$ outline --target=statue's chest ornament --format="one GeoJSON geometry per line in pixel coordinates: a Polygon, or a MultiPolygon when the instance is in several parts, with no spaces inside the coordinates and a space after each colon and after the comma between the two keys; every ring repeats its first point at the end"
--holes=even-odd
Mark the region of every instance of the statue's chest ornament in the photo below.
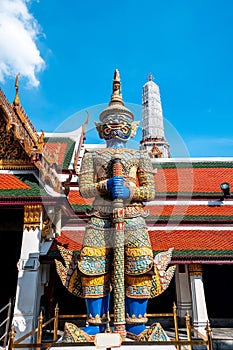
{"type": "MultiPolygon", "coordinates": [[[[96,170],[97,173],[102,175],[104,174],[108,177],[112,177],[113,161],[113,154],[114,154],[111,150],[111,152],[96,154],[94,161],[95,166],[96,170]]],[[[124,152],[122,155],[121,161],[122,167],[122,171],[124,175],[129,176],[132,171],[137,166],[138,162],[136,155],[129,152],[124,152]]]]}

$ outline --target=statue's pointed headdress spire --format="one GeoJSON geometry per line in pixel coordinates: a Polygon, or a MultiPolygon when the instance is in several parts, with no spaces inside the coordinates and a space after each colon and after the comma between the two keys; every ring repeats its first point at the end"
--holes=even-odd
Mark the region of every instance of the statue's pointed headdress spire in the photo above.
{"type": "Polygon", "coordinates": [[[117,118],[119,121],[119,117],[126,119],[128,119],[131,123],[134,119],[133,113],[129,110],[129,109],[125,107],[122,97],[121,86],[120,75],[118,69],[114,70],[114,75],[112,89],[111,99],[108,105],[108,107],[101,112],[100,117],[101,122],[102,122],[107,118],[113,119],[117,118]]]}
{"type": "Polygon", "coordinates": [[[124,103],[122,99],[121,85],[120,76],[118,69],[116,69],[114,73],[113,86],[112,91],[111,100],[109,104],[110,105],[115,103],[119,103],[123,105],[124,105],[124,103]]]}
{"type": "Polygon", "coordinates": [[[18,79],[20,74],[19,72],[16,76],[15,82],[15,86],[16,94],[13,102],[14,106],[16,106],[20,105],[20,102],[18,90],[18,79]]]}

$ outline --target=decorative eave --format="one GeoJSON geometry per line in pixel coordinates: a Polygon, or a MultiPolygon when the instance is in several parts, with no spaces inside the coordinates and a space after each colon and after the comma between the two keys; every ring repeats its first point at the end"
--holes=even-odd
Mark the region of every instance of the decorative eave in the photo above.
{"type": "Polygon", "coordinates": [[[171,263],[171,264],[175,264],[179,265],[184,264],[214,264],[212,265],[217,264],[217,265],[221,264],[228,265],[232,265],[233,263],[233,258],[224,259],[220,258],[219,259],[215,258],[216,259],[208,258],[204,259],[199,257],[190,259],[182,258],[172,258],[171,263]]]}
{"type": "MultiPolygon", "coordinates": [[[[48,196],[49,197],[43,197],[39,196],[35,197],[31,196],[25,197],[24,196],[20,197],[9,197],[5,196],[7,197],[1,197],[0,200],[0,205],[3,206],[19,206],[27,204],[40,204],[42,203],[51,204],[51,205],[58,202],[58,199],[55,200],[48,196]]],[[[63,198],[59,198],[60,201],[64,199],[63,198]]]]}
{"type": "Polygon", "coordinates": [[[75,218],[77,217],[75,213],[69,203],[66,196],[62,195],[63,196],[53,198],[49,196],[39,197],[40,196],[35,197],[31,196],[32,197],[1,197],[0,200],[0,206],[5,208],[14,207],[22,207],[26,205],[36,205],[43,204],[43,206],[50,206],[54,205],[58,206],[59,205],[62,210],[63,214],[67,216],[69,219],[74,217],[75,218]]]}

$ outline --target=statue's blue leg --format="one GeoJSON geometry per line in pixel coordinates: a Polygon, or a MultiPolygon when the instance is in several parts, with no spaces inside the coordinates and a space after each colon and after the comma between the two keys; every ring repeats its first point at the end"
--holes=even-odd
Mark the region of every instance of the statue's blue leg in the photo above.
{"type": "Polygon", "coordinates": [[[87,298],[85,299],[87,311],[89,325],[83,329],[86,333],[90,335],[94,335],[98,333],[104,332],[105,328],[106,328],[107,316],[109,309],[110,294],[106,295],[106,296],[98,298],[87,298]]]}
{"type": "Polygon", "coordinates": [[[148,298],[130,298],[126,296],[125,300],[126,314],[126,328],[127,332],[134,333],[132,334],[138,335],[146,329],[145,323],[147,322],[146,313],[147,306],[148,302],[148,298]]]}
{"type": "Polygon", "coordinates": [[[148,298],[130,298],[126,296],[126,324],[127,336],[132,339],[140,341],[165,341],[170,339],[167,336],[160,323],[157,322],[152,324],[150,327],[146,327],[147,318],[146,315],[146,310],[148,302],[148,298]]]}

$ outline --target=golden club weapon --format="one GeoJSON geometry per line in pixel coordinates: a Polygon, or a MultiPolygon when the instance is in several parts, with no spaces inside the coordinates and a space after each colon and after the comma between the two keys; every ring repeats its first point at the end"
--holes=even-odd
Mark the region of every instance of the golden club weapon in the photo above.
{"type": "MultiPolygon", "coordinates": [[[[114,271],[113,275],[114,287],[114,324],[115,332],[121,334],[124,338],[126,336],[125,323],[125,297],[124,274],[124,224],[125,226],[124,217],[124,208],[123,199],[119,198],[113,199],[113,218],[115,239],[114,244],[114,256],[113,261],[114,271]]],[[[122,176],[121,153],[116,151],[116,152],[112,159],[113,161],[113,176],[122,176]]]]}

